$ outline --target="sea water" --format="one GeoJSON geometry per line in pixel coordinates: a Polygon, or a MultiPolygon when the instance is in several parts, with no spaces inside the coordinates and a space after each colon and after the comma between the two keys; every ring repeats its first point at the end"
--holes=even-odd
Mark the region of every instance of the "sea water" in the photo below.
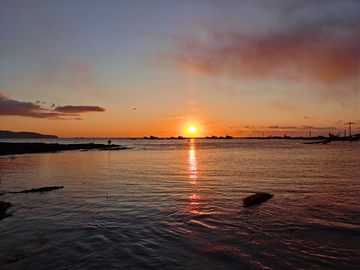
{"type": "MultiPolygon", "coordinates": [[[[63,189],[40,193],[10,193],[0,196],[0,200],[13,203],[7,212],[13,212],[13,216],[0,221],[0,269],[359,269],[360,261],[359,182],[360,142],[332,142],[326,145],[314,144],[305,144],[300,140],[248,140],[244,139],[220,140],[199,139],[185,140],[130,140],[113,140],[111,142],[132,148],[127,150],[111,151],[77,151],[9,156],[0,157],[0,193],[49,186],[64,186],[63,189]],[[242,199],[257,192],[268,192],[275,196],[269,200],[256,206],[242,208],[242,199]]],[[[58,139],[45,142],[76,143],[107,143],[106,139],[92,139],[74,140],[58,139]]]]}

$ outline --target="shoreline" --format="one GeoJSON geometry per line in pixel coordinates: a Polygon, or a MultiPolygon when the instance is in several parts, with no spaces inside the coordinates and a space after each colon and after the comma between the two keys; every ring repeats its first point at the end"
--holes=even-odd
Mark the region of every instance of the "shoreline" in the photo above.
{"type": "Polygon", "coordinates": [[[96,149],[101,150],[117,150],[130,149],[119,145],[111,144],[113,145],[99,144],[90,143],[82,144],[68,144],[50,143],[46,143],[38,142],[40,143],[31,142],[33,143],[23,142],[19,143],[7,142],[0,142],[0,156],[11,155],[31,154],[36,153],[47,153],[63,151],[80,150],[92,150],[96,149]]]}

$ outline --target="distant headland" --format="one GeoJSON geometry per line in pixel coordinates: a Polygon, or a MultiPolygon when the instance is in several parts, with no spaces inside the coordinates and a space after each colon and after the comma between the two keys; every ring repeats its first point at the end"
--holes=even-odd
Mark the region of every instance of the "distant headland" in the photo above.
{"type": "Polygon", "coordinates": [[[81,150],[85,151],[90,150],[100,150],[105,151],[120,150],[131,149],[131,148],[109,143],[107,145],[103,144],[86,143],[80,144],[61,144],[57,143],[29,142],[0,142],[0,156],[7,155],[35,154],[36,153],[52,153],[64,151],[81,150]]]}
{"type": "Polygon", "coordinates": [[[44,135],[39,133],[29,132],[18,132],[6,131],[0,130],[0,139],[23,139],[42,138],[53,138],[55,139],[59,137],[55,135],[44,135]]]}

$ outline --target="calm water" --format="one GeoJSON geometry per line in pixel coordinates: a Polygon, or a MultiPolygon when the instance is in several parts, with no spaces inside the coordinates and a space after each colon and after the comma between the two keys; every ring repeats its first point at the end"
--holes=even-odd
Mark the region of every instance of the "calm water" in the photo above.
{"type": "MultiPolygon", "coordinates": [[[[17,191],[45,186],[64,185],[64,189],[49,192],[28,194],[7,194],[0,196],[0,200],[9,201],[14,205],[7,211],[14,212],[13,216],[0,221],[0,269],[255,269],[359,269],[360,259],[359,175],[360,153],[360,142],[332,142],[327,145],[306,145],[301,141],[275,140],[200,140],[111,140],[134,149],[119,151],[77,151],[58,153],[0,157],[0,192],[17,191]],[[256,192],[269,192],[275,196],[261,205],[242,209],[242,199],[256,192]]],[[[81,142],[108,142],[93,139],[81,142]]],[[[73,142],[76,140],[55,140],[62,142],[73,142]]]]}

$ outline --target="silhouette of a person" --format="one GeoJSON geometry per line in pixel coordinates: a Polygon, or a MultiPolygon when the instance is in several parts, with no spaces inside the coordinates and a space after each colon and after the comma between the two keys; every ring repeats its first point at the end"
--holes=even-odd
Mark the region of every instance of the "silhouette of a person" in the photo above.
{"type": "Polygon", "coordinates": [[[108,140],[108,145],[111,145],[111,140],[108,140]]]}

